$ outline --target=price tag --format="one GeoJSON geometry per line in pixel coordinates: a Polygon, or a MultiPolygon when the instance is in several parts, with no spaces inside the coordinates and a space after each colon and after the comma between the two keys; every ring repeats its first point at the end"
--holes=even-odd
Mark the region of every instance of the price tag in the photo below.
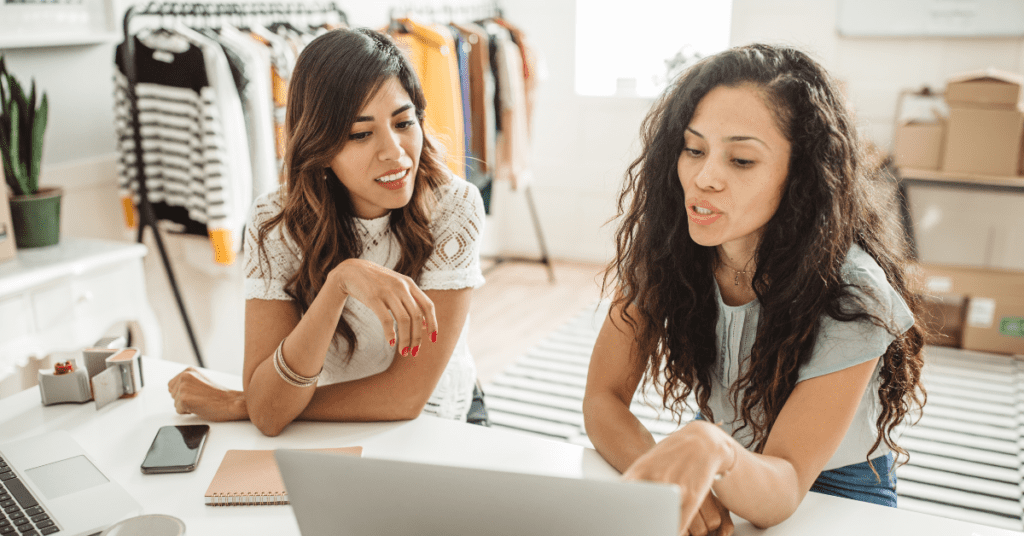
{"type": "Polygon", "coordinates": [[[968,325],[972,327],[985,328],[992,328],[994,321],[995,307],[996,303],[994,299],[988,298],[976,298],[970,298],[968,309],[967,318],[968,325]]]}

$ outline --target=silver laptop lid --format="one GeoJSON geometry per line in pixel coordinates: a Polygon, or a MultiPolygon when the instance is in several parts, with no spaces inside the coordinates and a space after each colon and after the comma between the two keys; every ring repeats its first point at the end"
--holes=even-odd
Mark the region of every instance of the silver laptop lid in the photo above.
{"type": "Polygon", "coordinates": [[[573,534],[593,536],[620,536],[628,534],[642,534],[648,536],[675,536],[678,532],[680,495],[677,486],[640,482],[587,480],[405,462],[290,450],[277,450],[276,457],[301,533],[305,536],[336,535],[368,536],[417,534],[454,536],[509,535],[563,536],[573,534]]]}

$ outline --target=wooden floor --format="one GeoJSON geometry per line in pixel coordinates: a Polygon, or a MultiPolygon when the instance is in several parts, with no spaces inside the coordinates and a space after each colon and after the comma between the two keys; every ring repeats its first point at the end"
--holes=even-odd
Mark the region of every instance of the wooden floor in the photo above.
{"type": "MultiPolygon", "coordinates": [[[[486,273],[487,282],[475,291],[471,306],[469,340],[470,351],[476,361],[480,383],[485,383],[529,348],[589,305],[596,304],[600,297],[600,274],[605,267],[599,265],[554,261],[555,283],[549,282],[546,268],[543,264],[510,262],[502,264],[486,273]]],[[[489,270],[485,261],[484,270],[489,270]]]]}

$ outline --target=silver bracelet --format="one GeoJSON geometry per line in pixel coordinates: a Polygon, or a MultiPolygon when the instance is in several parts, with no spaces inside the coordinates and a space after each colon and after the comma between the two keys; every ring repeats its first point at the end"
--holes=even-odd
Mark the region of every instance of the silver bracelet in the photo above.
{"type": "Polygon", "coordinates": [[[713,478],[714,481],[719,481],[726,477],[735,467],[738,460],[738,453],[734,442],[730,442],[731,450],[733,454],[733,461],[729,468],[722,472],[716,474],[713,478]]]}
{"type": "Polygon", "coordinates": [[[273,359],[275,369],[282,379],[291,385],[301,388],[312,386],[317,382],[321,372],[311,377],[301,376],[290,369],[284,359],[283,352],[283,345],[286,339],[282,339],[274,354],[273,359]]]}

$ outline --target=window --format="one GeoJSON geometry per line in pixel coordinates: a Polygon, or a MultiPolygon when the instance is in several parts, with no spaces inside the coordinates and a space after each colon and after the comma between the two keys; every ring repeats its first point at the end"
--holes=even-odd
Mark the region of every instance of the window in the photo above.
{"type": "Polygon", "coordinates": [[[581,95],[602,96],[615,95],[649,97],[656,96],[666,85],[669,69],[668,61],[674,58],[673,63],[711,55],[728,48],[732,6],[732,0],[576,0],[576,92],[581,95]]]}

